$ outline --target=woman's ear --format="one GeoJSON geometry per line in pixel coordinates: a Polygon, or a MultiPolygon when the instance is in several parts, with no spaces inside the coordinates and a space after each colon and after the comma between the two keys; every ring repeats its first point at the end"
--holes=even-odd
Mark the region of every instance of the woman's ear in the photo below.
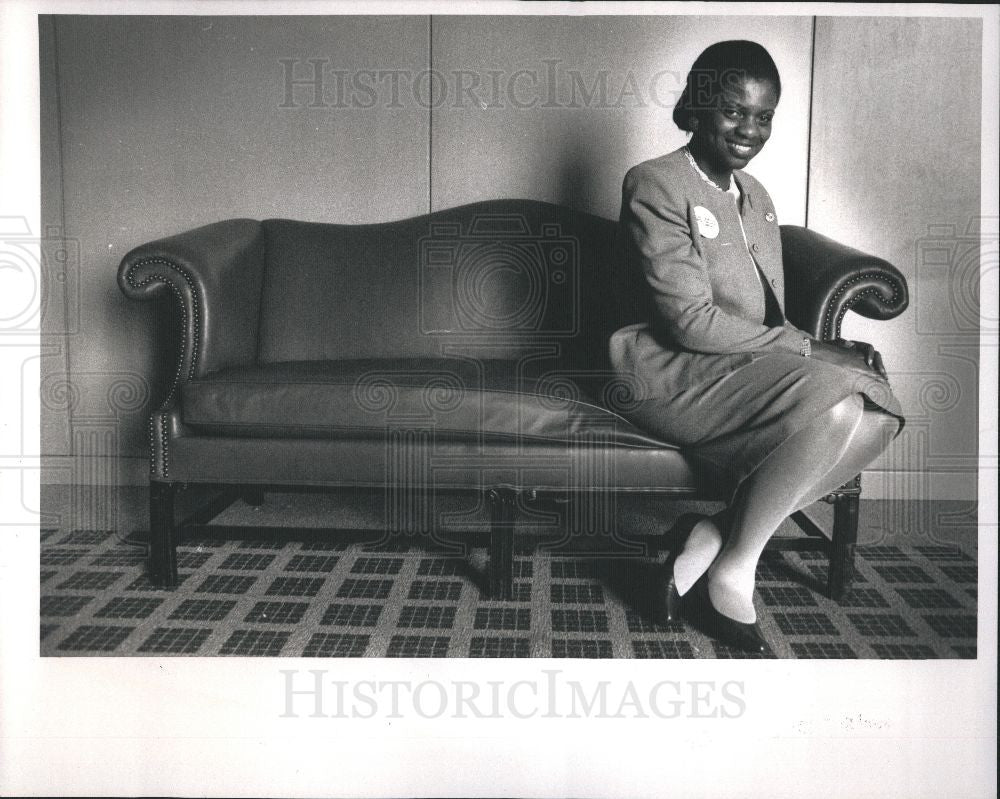
{"type": "Polygon", "coordinates": [[[699,121],[696,115],[691,115],[688,119],[688,130],[692,132],[692,133],[697,131],[699,125],[699,121]]]}

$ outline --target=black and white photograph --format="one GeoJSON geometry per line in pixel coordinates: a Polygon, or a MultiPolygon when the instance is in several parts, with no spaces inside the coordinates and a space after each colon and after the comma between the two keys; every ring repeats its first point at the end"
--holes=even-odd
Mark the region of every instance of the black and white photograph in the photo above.
{"type": "Polygon", "coordinates": [[[998,205],[998,6],[986,5],[511,2],[14,2],[0,8],[3,200],[0,216],[0,354],[3,359],[0,705],[2,795],[519,796],[992,796],[996,794],[998,205]]]}

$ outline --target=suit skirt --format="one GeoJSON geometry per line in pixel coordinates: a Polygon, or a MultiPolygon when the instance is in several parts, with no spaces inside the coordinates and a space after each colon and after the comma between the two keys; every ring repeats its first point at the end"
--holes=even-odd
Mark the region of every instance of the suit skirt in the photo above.
{"type": "Polygon", "coordinates": [[[784,352],[754,352],[750,361],[721,376],[680,388],[669,396],[657,396],[638,401],[626,414],[630,421],[661,440],[675,445],[707,479],[727,481],[726,492],[731,493],[785,441],[852,394],[861,394],[867,409],[882,411],[896,418],[899,422],[896,436],[905,422],[902,410],[888,383],[875,374],[864,374],[822,361],[784,352]]]}

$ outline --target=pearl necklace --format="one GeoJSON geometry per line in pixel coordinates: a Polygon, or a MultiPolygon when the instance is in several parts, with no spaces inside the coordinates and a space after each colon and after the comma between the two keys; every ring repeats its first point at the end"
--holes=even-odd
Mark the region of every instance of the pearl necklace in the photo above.
{"type": "Polygon", "coordinates": [[[700,168],[690,151],[688,146],[686,145],[682,148],[690,164],[696,171],[701,178],[715,189],[722,192],[727,192],[727,190],[720,187],[700,168]]]}

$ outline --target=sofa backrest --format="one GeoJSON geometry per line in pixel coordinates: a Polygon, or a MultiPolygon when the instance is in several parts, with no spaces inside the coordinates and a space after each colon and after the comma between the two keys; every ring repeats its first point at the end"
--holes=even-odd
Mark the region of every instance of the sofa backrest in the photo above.
{"type": "Polygon", "coordinates": [[[264,222],[267,262],[262,293],[258,360],[262,363],[299,360],[466,355],[510,359],[539,358],[599,370],[605,367],[607,337],[638,312],[626,301],[624,310],[616,284],[623,277],[616,256],[616,223],[553,204],[524,200],[494,200],[449,209],[410,219],[375,225],[338,225],[273,219],[264,222]]]}

